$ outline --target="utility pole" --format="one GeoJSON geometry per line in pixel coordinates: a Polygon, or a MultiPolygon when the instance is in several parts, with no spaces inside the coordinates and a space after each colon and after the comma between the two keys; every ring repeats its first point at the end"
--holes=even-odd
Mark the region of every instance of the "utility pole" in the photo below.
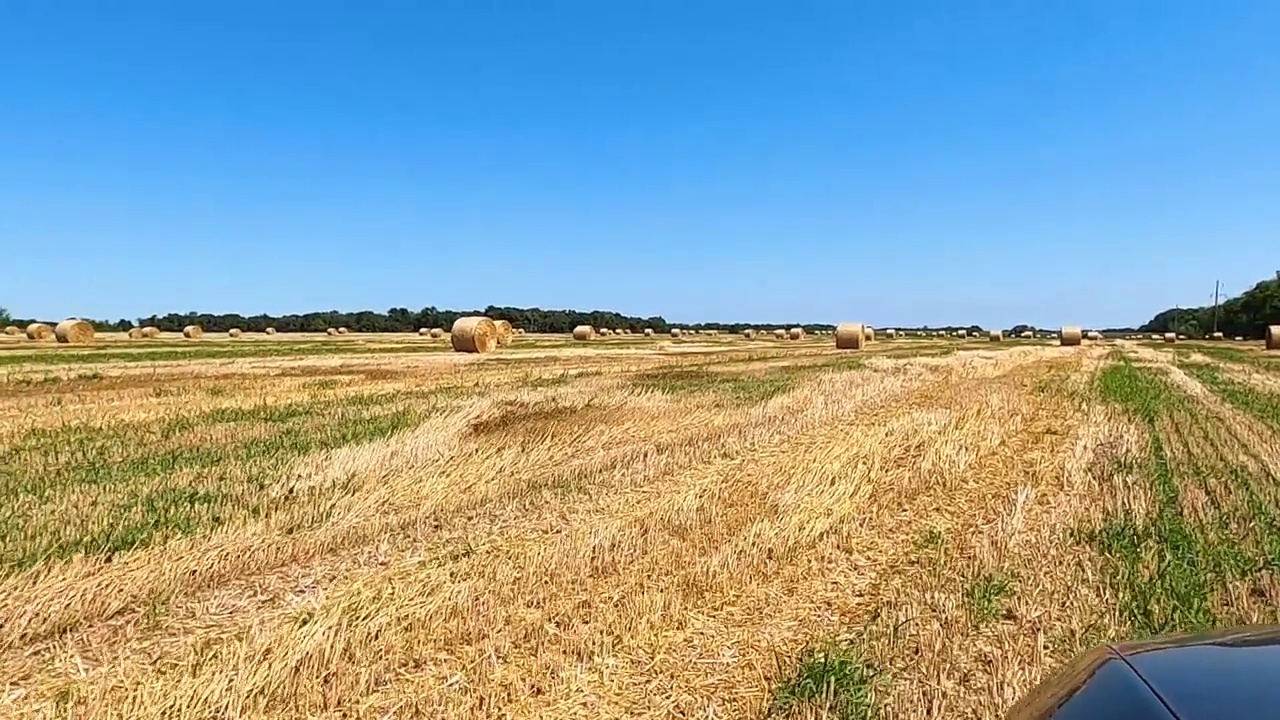
{"type": "Polygon", "coordinates": [[[1213,332],[1218,333],[1219,307],[1219,299],[1220,281],[1215,280],[1214,304],[1213,323],[1213,332]]]}

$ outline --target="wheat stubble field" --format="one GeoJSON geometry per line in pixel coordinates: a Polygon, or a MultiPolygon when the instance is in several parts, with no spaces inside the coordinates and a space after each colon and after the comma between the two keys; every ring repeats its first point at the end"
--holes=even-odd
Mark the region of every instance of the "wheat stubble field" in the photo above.
{"type": "Polygon", "coordinates": [[[574,344],[564,337],[528,336],[493,356],[449,354],[446,343],[405,337],[135,343],[106,341],[89,350],[0,345],[0,716],[100,718],[451,717],[911,718],[997,716],[1056,665],[1098,641],[1280,618],[1280,359],[1243,346],[1106,342],[1065,349],[1042,342],[880,341],[859,352],[837,352],[828,341],[615,339],[574,344]]]}

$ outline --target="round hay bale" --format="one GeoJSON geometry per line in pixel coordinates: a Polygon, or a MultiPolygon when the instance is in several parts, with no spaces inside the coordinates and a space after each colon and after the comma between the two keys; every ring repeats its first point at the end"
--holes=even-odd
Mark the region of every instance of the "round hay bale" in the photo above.
{"type": "Polygon", "coordinates": [[[1082,344],[1083,334],[1081,328],[1076,326],[1063,326],[1060,331],[1059,336],[1061,346],[1078,346],[1082,344]]]}
{"type": "Polygon", "coordinates": [[[614,329],[613,333],[616,335],[621,335],[625,334],[624,330],[619,328],[618,329],[614,329]]]}
{"type": "Polygon", "coordinates": [[[654,334],[654,330],[651,328],[645,328],[643,332],[644,336],[647,337],[652,337],[654,334]]]}
{"type": "Polygon", "coordinates": [[[835,332],[835,345],[837,349],[844,349],[857,350],[861,349],[865,341],[866,335],[866,328],[860,323],[842,323],[837,325],[835,332]]]}
{"type": "Polygon", "coordinates": [[[1021,339],[1034,339],[1035,335],[1033,331],[1025,331],[1020,334],[1021,339]]]}
{"type": "Polygon", "coordinates": [[[588,341],[594,338],[595,332],[593,327],[589,325],[579,325],[573,329],[572,336],[575,341],[588,341]]]}
{"type": "Polygon", "coordinates": [[[341,335],[345,335],[350,333],[349,329],[345,327],[339,327],[337,330],[337,334],[341,335]]]}
{"type": "Polygon", "coordinates": [[[494,351],[499,344],[497,325],[490,319],[483,316],[460,317],[453,325],[451,331],[451,342],[454,352],[484,353],[494,351]]]}
{"type": "Polygon", "coordinates": [[[199,339],[203,334],[203,329],[197,325],[189,325],[183,328],[183,336],[187,339],[199,339]]]}
{"type": "Polygon", "coordinates": [[[608,328],[599,328],[598,334],[602,336],[608,336],[612,335],[612,330],[608,328]]]}
{"type": "Polygon", "coordinates": [[[233,338],[237,338],[241,337],[243,333],[241,329],[237,328],[233,328],[228,331],[229,337],[233,338]]]}
{"type": "Polygon", "coordinates": [[[94,341],[95,331],[91,324],[81,319],[69,318],[58,323],[54,330],[56,341],[63,344],[85,344],[94,341]]]}
{"type": "Polygon", "coordinates": [[[418,328],[417,334],[422,337],[429,337],[431,333],[431,329],[425,328],[418,328]]]}
{"type": "Polygon", "coordinates": [[[774,337],[778,339],[785,339],[787,336],[787,331],[783,329],[775,329],[773,332],[774,337]]]}
{"type": "Polygon", "coordinates": [[[1101,341],[1104,339],[1101,333],[1096,331],[1090,331],[1087,335],[1087,339],[1094,342],[1101,341]]]}
{"type": "Polygon", "coordinates": [[[997,330],[993,330],[988,332],[988,338],[989,342],[1000,342],[1004,340],[1002,331],[997,330]]]}
{"type": "Polygon", "coordinates": [[[160,337],[161,333],[160,329],[154,326],[146,326],[141,329],[143,338],[156,338],[160,337]]]}
{"type": "Polygon", "coordinates": [[[1163,336],[1158,334],[1152,334],[1149,339],[1154,341],[1158,341],[1163,339],[1163,336]]]}
{"type": "Polygon", "coordinates": [[[1265,350],[1280,350],[1280,325],[1271,325],[1267,327],[1265,335],[1265,350]]]}
{"type": "Polygon", "coordinates": [[[891,340],[896,338],[899,332],[895,329],[888,329],[885,333],[886,338],[891,340]]]}
{"type": "Polygon", "coordinates": [[[21,329],[16,326],[10,325],[5,327],[4,331],[5,335],[14,336],[22,334],[21,329]]]}
{"type": "Polygon", "coordinates": [[[679,328],[672,328],[670,331],[670,336],[677,339],[681,337],[682,333],[679,328]]]}
{"type": "Polygon", "coordinates": [[[801,327],[794,327],[789,330],[788,335],[789,339],[794,340],[800,340],[804,339],[805,335],[805,330],[801,327]]]}
{"type": "Polygon", "coordinates": [[[437,327],[430,330],[430,337],[433,339],[442,339],[446,335],[445,331],[441,328],[437,327]]]}
{"type": "Polygon", "coordinates": [[[143,328],[135,327],[127,330],[127,337],[130,339],[142,339],[146,337],[143,332],[143,328]]]}
{"type": "Polygon", "coordinates": [[[1163,335],[1163,341],[1166,343],[1173,343],[1178,342],[1176,341],[1182,337],[1174,333],[1170,332],[1163,335]]]}
{"type": "Polygon", "coordinates": [[[54,337],[54,332],[52,328],[45,323],[30,323],[25,330],[26,337],[31,340],[43,341],[48,340],[54,337]]]}
{"type": "Polygon", "coordinates": [[[870,326],[864,325],[864,342],[874,342],[876,339],[874,328],[870,326]]]}
{"type": "Polygon", "coordinates": [[[505,320],[493,320],[497,332],[498,344],[505,346],[512,342],[514,333],[510,322],[505,320]]]}
{"type": "Polygon", "coordinates": [[[1213,332],[1210,337],[1211,340],[1220,341],[1225,339],[1224,333],[1220,332],[1213,332]]]}
{"type": "Polygon", "coordinates": [[[330,336],[336,336],[338,333],[337,329],[331,327],[326,329],[326,334],[330,336]]]}
{"type": "Polygon", "coordinates": [[[749,328],[743,330],[741,334],[743,338],[748,339],[753,339],[755,336],[755,331],[749,328]]]}
{"type": "Polygon", "coordinates": [[[964,339],[967,337],[967,330],[958,330],[955,335],[957,338],[964,339]]]}
{"type": "Polygon", "coordinates": [[[263,332],[267,335],[273,335],[277,334],[276,328],[272,327],[267,327],[263,332]]]}

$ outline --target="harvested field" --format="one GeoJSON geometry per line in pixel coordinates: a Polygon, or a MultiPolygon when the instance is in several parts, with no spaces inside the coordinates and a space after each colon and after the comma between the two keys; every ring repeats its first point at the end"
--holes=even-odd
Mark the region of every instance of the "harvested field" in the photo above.
{"type": "Polygon", "coordinates": [[[197,343],[164,337],[142,344],[109,332],[83,348],[14,339],[0,344],[0,509],[0,713],[7,717],[485,718],[714,717],[997,717],[1055,666],[1098,642],[1280,618],[1280,360],[1257,349],[1211,343],[1113,342],[1067,347],[1041,340],[967,344],[931,337],[838,351],[828,337],[764,343],[733,335],[613,335],[586,342],[535,333],[481,356],[408,335],[206,336],[197,343]]]}

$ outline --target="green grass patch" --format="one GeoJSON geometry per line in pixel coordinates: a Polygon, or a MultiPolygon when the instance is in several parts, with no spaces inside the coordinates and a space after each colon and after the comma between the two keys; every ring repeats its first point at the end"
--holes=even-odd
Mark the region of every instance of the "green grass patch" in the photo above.
{"type": "Polygon", "coordinates": [[[969,582],[964,592],[965,603],[971,622],[976,626],[981,626],[1000,619],[1004,614],[1004,601],[1014,592],[1014,583],[1007,577],[998,573],[985,573],[969,582]]]}
{"type": "Polygon", "coordinates": [[[733,404],[749,405],[762,402],[789,391],[802,379],[820,372],[853,371],[865,366],[861,357],[821,358],[813,362],[730,372],[714,371],[701,366],[668,370],[657,370],[637,374],[631,381],[635,387],[671,395],[713,394],[733,404]]]}
{"type": "Polygon", "coordinates": [[[804,650],[793,670],[784,674],[783,679],[775,689],[769,711],[771,717],[806,711],[841,720],[864,720],[875,716],[875,689],[882,679],[877,670],[865,660],[855,646],[845,642],[829,642],[804,650]]]}
{"type": "MultiPolygon", "coordinates": [[[[194,534],[232,521],[259,516],[302,498],[301,494],[273,497],[266,492],[294,460],[307,454],[390,437],[419,425],[426,417],[446,409],[456,392],[386,393],[316,399],[289,404],[223,408],[188,416],[99,427],[82,425],[30,430],[18,439],[0,470],[0,571],[12,572],[82,553],[107,556],[170,538],[194,534]]],[[[317,488],[315,492],[331,492],[334,488],[317,488]]]]}
{"type": "Polygon", "coordinates": [[[1174,465],[1165,434],[1172,431],[1191,437],[1203,432],[1204,415],[1187,396],[1172,386],[1155,368],[1139,366],[1124,358],[1100,372],[1097,382],[1100,395],[1142,421],[1150,437],[1146,455],[1136,467],[1114,467],[1116,477],[1142,476],[1149,484],[1156,504],[1150,517],[1137,517],[1128,513],[1114,514],[1080,534],[1102,557],[1110,581],[1120,600],[1120,610],[1134,636],[1145,637],[1175,631],[1195,631],[1215,627],[1227,619],[1217,617],[1213,596],[1228,583],[1259,566],[1257,560],[1242,553],[1243,548],[1254,547],[1256,538],[1239,536],[1228,529],[1241,525],[1230,521],[1251,514],[1242,494],[1238,503],[1202,508],[1203,517],[1194,520],[1185,516],[1181,497],[1188,483],[1198,483],[1209,498],[1240,491],[1239,469],[1224,465],[1226,458],[1216,457],[1174,465]]]}
{"type": "Polygon", "coordinates": [[[237,344],[208,344],[192,343],[188,346],[174,346],[144,349],[121,349],[117,347],[68,350],[50,348],[41,352],[18,351],[0,352],[0,366],[27,365],[61,365],[164,362],[168,361],[320,356],[327,355],[380,355],[440,353],[450,351],[449,345],[424,343],[397,345],[381,344],[363,344],[345,341],[328,343],[318,342],[260,342],[237,344]]]}
{"type": "Polygon", "coordinates": [[[1274,428],[1280,429],[1280,396],[1224,376],[1218,366],[1205,363],[1183,363],[1178,366],[1198,380],[1215,394],[1235,407],[1265,422],[1274,428]]]}

